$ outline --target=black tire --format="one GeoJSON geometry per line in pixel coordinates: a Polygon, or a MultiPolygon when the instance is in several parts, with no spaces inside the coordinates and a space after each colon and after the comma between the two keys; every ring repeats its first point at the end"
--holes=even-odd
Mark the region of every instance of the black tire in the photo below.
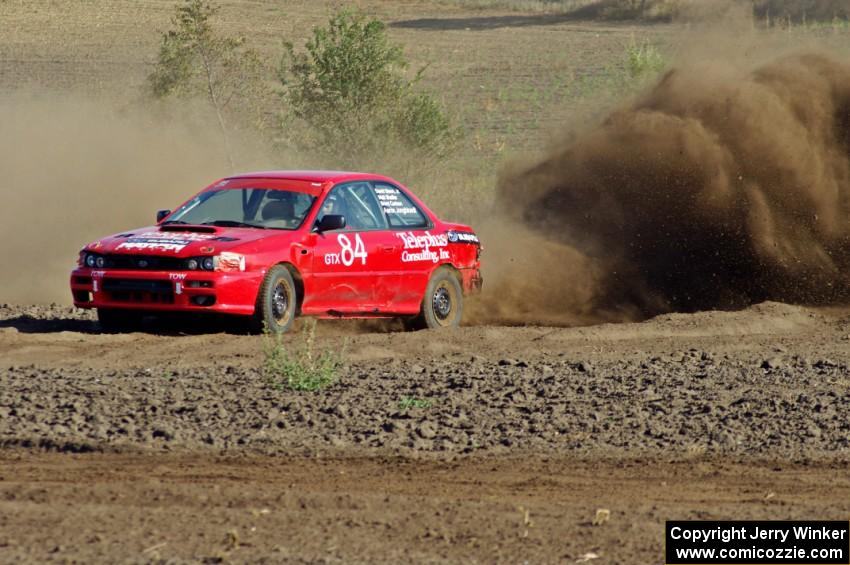
{"type": "Polygon", "coordinates": [[[463,291],[457,276],[450,268],[440,267],[432,276],[426,288],[421,307],[420,314],[407,325],[415,329],[434,329],[458,327],[461,321],[463,308],[463,291]]]}
{"type": "Polygon", "coordinates": [[[298,300],[296,286],[289,270],[284,265],[276,265],[269,270],[259,289],[255,308],[255,312],[250,321],[250,329],[254,332],[259,333],[267,330],[271,333],[284,333],[292,327],[296,315],[298,300]]]}
{"type": "Polygon", "coordinates": [[[140,328],[143,317],[142,313],[132,310],[98,308],[97,311],[98,322],[102,331],[108,333],[118,333],[135,331],[140,328]]]}

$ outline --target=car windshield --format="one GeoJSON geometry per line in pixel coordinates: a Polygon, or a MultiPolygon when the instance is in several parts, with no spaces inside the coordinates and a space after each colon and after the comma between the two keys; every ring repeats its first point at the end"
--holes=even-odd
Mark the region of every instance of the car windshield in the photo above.
{"type": "Polygon", "coordinates": [[[225,189],[203,192],[176,210],[163,224],[179,224],[210,225],[228,227],[247,227],[263,229],[278,229],[295,230],[301,225],[315,199],[312,195],[292,191],[255,188],[242,188],[240,189],[225,189]]]}

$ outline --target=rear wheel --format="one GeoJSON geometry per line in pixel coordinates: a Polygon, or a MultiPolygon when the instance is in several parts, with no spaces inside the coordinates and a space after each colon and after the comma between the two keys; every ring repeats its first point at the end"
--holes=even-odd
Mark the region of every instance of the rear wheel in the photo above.
{"type": "Polygon", "coordinates": [[[276,265],[269,270],[259,289],[254,315],[251,320],[251,329],[255,332],[269,331],[271,333],[284,333],[290,329],[295,319],[297,304],[297,293],[295,283],[288,269],[281,265],[276,265]]]}
{"type": "Polygon", "coordinates": [[[97,313],[98,321],[102,331],[110,333],[127,332],[137,330],[141,325],[143,314],[133,310],[98,308],[97,313]]]}
{"type": "Polygon", "coordinates": [[[453,327],[458,327],[461,321],[463,306],[463,294],[461,285],[455,273],[450,268],[442,267],[433,274],[426,288],[421,307],[420,314],[408,325],[414,329],[433,329],[453,327]]]}

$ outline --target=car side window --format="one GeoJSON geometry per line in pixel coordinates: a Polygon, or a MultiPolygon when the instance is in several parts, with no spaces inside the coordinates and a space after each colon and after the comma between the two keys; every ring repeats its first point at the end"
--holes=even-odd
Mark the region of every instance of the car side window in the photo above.
{"type": "Polygon", "coordinates": [[[317,217],[318,222],[327,214],[343,215],[346,220],[346,229],[355,230],[373,230],[386,228],[386,221],[374,193],[367,182],[354,182],[334,187],[327,196],[317,217]]]}
{"type": "Polygon", "coordinates": [[[410,199],[398,187],[385,183],[374,183],[374,189],[383,211],[386,215],[391,228],[422,228],[429,227],[430,223],[428,219],[410,199]]]}

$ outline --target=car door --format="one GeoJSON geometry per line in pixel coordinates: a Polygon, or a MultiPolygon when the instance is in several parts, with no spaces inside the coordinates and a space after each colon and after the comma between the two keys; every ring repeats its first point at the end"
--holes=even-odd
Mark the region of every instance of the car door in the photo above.
{"type": "Polygon", "coordinates": [[[346,226],[342,229],[315,234],[315,243],[313,247],[312,294],[302,308],[307,312],[374,313],[378,310],[375,290],[387,253],[384,249],[386,241],[386,220],[368,182],[357,181],[339,185],[331,189],[322,204],[317,219],[317,224],[327,213],[345,216],[346,226]]]}
{"type": "Polygon", "coordinates": [[[383,305],[385,309],[400,312],[408,312],[415,311],[419,308],[430,274],[439,263],[449,260],[446,235],[432,233],[432,222],[428,217],[402,189],[388,182],[376,181],[372,184],[377,198],[388,222],[388,234],[394,245],[385,257],[385,281],[393,288],[383,305]]]}

